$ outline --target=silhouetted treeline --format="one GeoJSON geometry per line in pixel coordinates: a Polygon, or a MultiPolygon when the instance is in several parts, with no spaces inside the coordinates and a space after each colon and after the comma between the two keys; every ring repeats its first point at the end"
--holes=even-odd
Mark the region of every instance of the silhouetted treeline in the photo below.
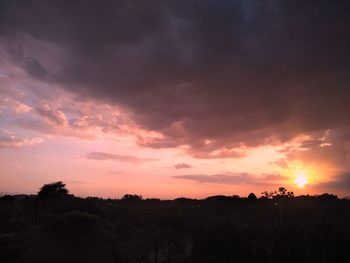
{"type": "Polygon", "coordinates": [[[181,198],[170,201],[162,201],[158,199],[143,199],[138,195],[126,195],[120,200],[93,198],[78,198],[68,194],[65,190],[65,184],[42,186],[37,196],[4,196],[0,198],[0,262],[24,262],[28,263],[55,262],[116,262],[134,263],[145,262],[172,262],[176,263],[187,262],[215,263],[228,262],[337,262],[341,263],[350,262],[350,200],[340,199],[333,195],[309,196],[296,197],[289,192],[278,191],[260,198],[252,194],[247,199],[236,196],[216,196],[201,200],[181,198]]]}

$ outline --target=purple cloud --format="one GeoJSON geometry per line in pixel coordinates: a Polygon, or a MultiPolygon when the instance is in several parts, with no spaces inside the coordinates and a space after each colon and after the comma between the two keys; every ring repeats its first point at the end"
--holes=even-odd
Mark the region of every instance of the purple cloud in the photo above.
{"type": "Polygon", "coordinates": [[[174,165],[174,168],[177,169],[185,169],[193,167],[189,164],[185,163],[178,163],[174,165]]]}
{"type": "Polygon", "coordinates": [[[103,152],[89,152],[86,157],[87,159],[100,160],[108,160],[124,162],[135,163],[141,163],[153,161],[155,161],[158,159],[150,158],[141,158],[134,156],[126,155],[122,155],[114,154],[103,152]]]}
{"type": "Polygon", "coordinates": [[[16,148],[28,145],[31,146],[42,142],[44,141],[40,138],[19,138],[13,135],[14,134],[10,132],[2,129],[0,129],[0,148],[16,148]]]}
{"type": "Polygon", "coordinates": [[[65,115],[62,111],[53,109],[51,108],[46,104],[39,106],[36,110],[41,116],[46,118],[49,121],[55,125],[60,126],[66,126],[68,122],[68,121],[65,115]]]}
{"type": "Polygon", "coordinates": [[[228,172],[226,173],[210,175],[201,174],[179,175],[171,177],[175,179],[180,179],[189,180],[201,183],[216,184],[238,185],[242,184],[259,185],[268,185],[275,184],[282,181],[286,179],[284,176],[277,174],[271,174],[255,175],[247,173],[232,173],[228,172]]]}
{"type": "MultiPolygon", "coordinates": [[[[350,77],[347,70],[350,66],[350,38],[348,34],[350,19],[342,1],[333,1],[328,5],[306,1],[252,1],[248,4],[243,1],[174,1],[153,3],[121,1],[109,2],[86,0],[64,2],[52,0],[38,2],[14,1],[5,1],[0,22],[0,44],[12,61],[23,68],[30,76],[43,82],[58,84],[82,98],[91,98],[115,105],[121,105],[132,113],[133,119],[142,129],[158,132],[164,136],[151,139],[141,135],[140,145],[157,148],[187,146],[188,153],[197,158],[232,158],[245,156],[239,150],[242,146],[251,147],[276,142],[283,143],[302,133],[342,128],[350,135],[350,96],[349,89],[350,77]]],[[[62,114],[45,109],[37,112],[56,124],[62,125],[66,123],[62,114]]],[[[307,142],[306,147],[318,142],[307,142]]]]}

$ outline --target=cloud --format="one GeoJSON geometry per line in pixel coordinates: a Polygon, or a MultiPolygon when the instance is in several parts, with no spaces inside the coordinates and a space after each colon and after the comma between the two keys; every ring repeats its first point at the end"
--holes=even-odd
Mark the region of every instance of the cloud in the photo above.
{"type": "Polygon", "coordinates": [[[95,140],[104,137],[119,135],[128,136],[142,132],[130,119],[126,113],[114,106],[102,103],[97,103],[91,100],[79,100],[73,95],[52,86],[49,87],[54,91],[50,94],[56,93],[54,97],[38,96],[34,93],[39,91],[30,89],[25,89],[27,98],[31,96],[31,101],[35,101],[32,112],[27,111],[26,114],[12,114],[11,119],[14,119],[15,124],[24,129],[32,130],[52,136],[65,137],[74,137],[86,140],[95,140]]]}
{"type": "Polygon", "coordinates": [[[25,117],[27,118],[19,118],[14,121],[19,127],[24,129],[36,131],[50,136],[65,137],[72,137],[81,139],[86,140],[96,140],[97,138],[96,134],[93,133],[89,131],[82,131],[78,129],[73,129],[68,126],[64,127],[55,125],[55,124],[51,122],[47,122],[37,118],[25,117]]]}
{"type": "Polygon", "coordinates": [[[14,134],[6,130],[0,129],[0,148],[16,148],[28,145],[29,146],[31,146],[42,142],[44,141],[40,138],[30,138],[32,139],[26,138],[19,138],[13,135],[14,134]]]}
{"type": "Polygon", "coordinates": [[[51,108],[46,104],[45,104],[36,108],[36,110],[41,116],[46,118],[47,120],[55,125],[60,126],[66,126],[68,122],[68,121],[65,115],[62,111],[53,109],[51,108]]]}
{"type": "Polygon", "coordinates": [[[271,162],[271,164],[274,164],[284,169],[287,169],[289,166],[287,161],[285,160],[287,159],[282,158],[280,159],[276,160],[278,161],[271,162]]]}
{"type": "Polygon", "coordinates": [[[303,140],[299,142],[295,142],[291,145],[287,145],[281,152],[285,155],[284,164],[288,166],[288,163],[298,160],[303,160],[303,162],[312,165],[325,165],[342,170],[349,168],[350,162],[350,135],[347,128],[342,128],[338,129],[328,130],[312,133],[303,140]]]}
{"type": "Polygon", "coordinates": [[[202,147],[201,149],[195,148],[190,148],[187,152],[193,156],[193,157],[201,159],[211,159],[230,158],[242,158],[247,156],[244,150],[237,148],[229,149],[225,147],[216,149],[210,150],[206,147],[202,147]]]}
{"type": "MultiPolygon", "coordinates": [[[[188,146],[185,151],[197,158],[230,158],[242,156],[238,149],[277,142],[283,143],[303,133],[343,127],[350,134],[349,74],[350,62],[350,38],[348,32],[350,20],[343,0],[330,3],[288,0],[284,1],[176,1],[146,2],[77,0],[64,2],[52,0],[36,2],[14,1],[4,2],[0,23],[0,42],[13,61],[33,77],[44,82],[58,84],[82,98],[91,98],[115,105],[121,105],[132,113],[133,119],[143,130],[159,132],[163,137],[151,139],[141,135],[140,145],[158,148],[188,146]]],[[[66,124],[63,117],[47,109],[39,112],[51,121],[60,125],[66,124]]]]}
{"type": "Polygon", "coordinates": [[[97,184],[94,182],[79,180],[71,180],[66,182],[69,184],[76,184],[80,185],[91,184],[97,184]]]}
{"type": "Polygon", "coordinates": [[[41,65],[39,61],[34,58],[30,57],[27,57],[24,62],[24,68],[27,72],[33,76],[41,79],[45,79],[48,73],[45,68],[41,65]]]}
{"type": "Polygon", "coordinates": [[[183,169],[189,168],[193,167],[189,164],[185,163],[178,163],[174,165],[174,168],[177,169],[183,169]]]}
{"type": "Polygon", "coordinates": [[[141,158],[134,156],[126,155],[122,155],[114,154],[103,152],[89,152],[86,157],[87,159],[98,160],[107,160],[124,162],[135,163],[135,164],[153,161],[155,161],[158,159],[150,158],[141,158]]]}
{"type": "Polygon", "coordinates": [[[15,112],[20,113],[26,113],[30,111],[31,109],[31,107],[23,103],[17,101],[15,102],[14,103],[13,108],[15,112]]]}
{"type": "Polygon", "coordinates": [[[255,175],[247,173],[237,173],[225,172],[227,173],[210,175],[201,174],[183,175],[177,175],[172,177],[175,179],[180,179],[189,180],[201,183],[215,184],[238,185],[244,184],[253,185],[268,185],[275,184],[281,182],[287,178],[278,174],[271,174],[255,175]]]}
{"type": "Polygon", "coordinates": [[[346,191],[348,195],[350,188],[350,171],[346,171],[339,174],[332,180],[324,183],[321,183],[317,186],[320,187],[321,189],[325,189],[327,191],[346,191]]]}
{"type": "MultiPolygon", "coordinates": [[[[1,70],[0,73],[0,114],[2,110],[2,109],[7,108],[11,109],[13,112],[18,113],[26,113],[30,111],[31,107],[21,101],[23,95],[18,89],[14,87],[15,85],[14,80],[9,77],[5,74],[1,74],[1,70]]],[[[6,63],[2,63],[2,61],[0,61],[0,68],[8,68],[8,64],[7,66],[6,63]]],[[[0,49],[0,53],[1,55],[1,51],[0,49]]]]}

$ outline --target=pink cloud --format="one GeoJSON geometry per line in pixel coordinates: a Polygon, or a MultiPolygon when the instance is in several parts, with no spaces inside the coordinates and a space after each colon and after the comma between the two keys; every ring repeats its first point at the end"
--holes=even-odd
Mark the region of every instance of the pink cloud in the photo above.
{"type": "Polygon", "coordinates": [[[178,163],[174,165],[174,168],[177,169],[183,169],[189,168],[193,167],[189,164],[185,163],[178,163]]]}
{"type": "Polygon", "coordinates": [[[28,145],[29,146],[31,146],[42,142],[44,141],[40,138],[19,138],[15,136],[10,132],[5,130],[0,130],[0,148],[16,148],[28,145]]]}
{"type": "MultiPolygon", "coordinates": [[[[0,112],[1,114],[1,109],[8,108],[13,111],[17,113],[26,113],[31,110],[31,107],[22,101],[24,96],[24,95],[21,91],[16,88],[14,88],[16,82],[12,79],[6,74],[2,74],[1,76],[0,74],[0,112]]],[[[1,62],[0,61],[0,66],[2,66],[1,62]]]]}
{"type": "Polygon", "coordinates": [[[269,174],[257,175],[246,173],[237,173],[225,172],[227,173],[208,175],[204,174],[200,174],[178,175],[172,177],[175,179],[180,179],[189,180],[201,183],[215,184],[238,185],[242,184],[253,185],[270,185],[280,183],[287,179],[285,177],[278,174],[269,174]]]}
{"type": "Polygon", "coordinates": [[[45,104],[36,108],[36,110],[40,116],[45,117],[47,120],[55,125],[60,126],[67,126],[68,122],[67,118],[63,112],[62,111],[51,108],[49,105],[45,104]]]}
{"type": "Polygon", "coordinates": [[[158,159],[150,158],[140,158],[135,156],[125,155],[114,154],[103,152],[91,152],[86,155],[87,159],[100,160],[106,160],[117,161],[133,163],[141,163],[153,161],[155,161],[158,159]]]}

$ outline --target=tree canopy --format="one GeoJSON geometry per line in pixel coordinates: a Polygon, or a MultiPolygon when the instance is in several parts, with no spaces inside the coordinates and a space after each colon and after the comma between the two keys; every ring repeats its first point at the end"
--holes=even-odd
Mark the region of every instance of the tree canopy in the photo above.
{"type": "Polygon", "coordinates": [[[51,183],[43,185],[40,189],[38,193],[38,198],[41,199],[49,199],[60,198],[68,195],[69,191],[68,190],[65,186],[66,186],[63,182],[59,181],[57,182],[51,183]]]}

